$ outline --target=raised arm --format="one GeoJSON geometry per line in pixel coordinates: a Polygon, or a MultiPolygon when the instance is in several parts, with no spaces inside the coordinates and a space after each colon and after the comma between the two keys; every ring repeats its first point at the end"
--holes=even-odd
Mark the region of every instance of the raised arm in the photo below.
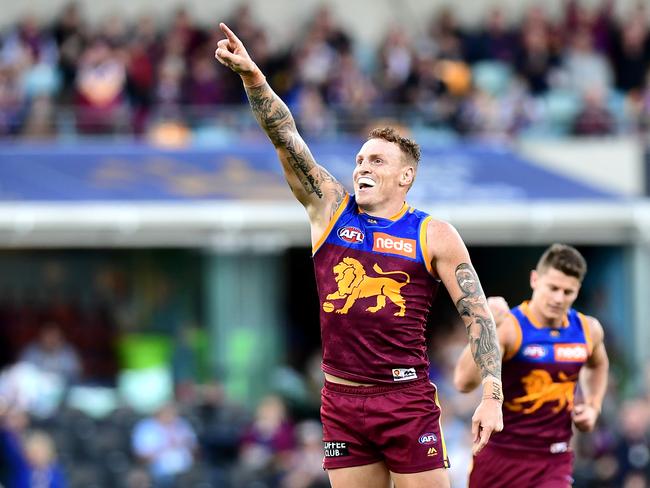
{"type": "Polygon", "coordinates": [[[607,389],[609,362],[604,343],[604,331],[598,320],[592,317],[587,317],[592,341],[592,351],[588,360],[581,370],[579,380],[580,385],[584,398],[584,403],[575,405],[573,412],[573,422],[580,431],[592,431],[602,408],[603,400],[607,389]]]}
{"type": "Polygon", "coordinates": [[[430,221],[427,234],[427,245],[432,261],[432,267],[441,279],[455,304],[466,327],[472,356],[480,372],[483,385],[483,397],[472,418],[472,432],[474,440],[473,452],[477,453],[484,447],[493,431],[500,431],[503,427],[502,410],[503,396],[501,382],[501,354],[497,338],[495,324],[477,275],[471,264],[468,251],[459,235],[451,225],[440,221],[430,221]]]}
{"type": "Polygon", "coordinates": [[[226,38],[219,41],[215,56],[218,61],[240,75],[254,116],[275,147],[283,168],[286,179],[293,193],[307,210],[312,226],[312,237],[320,238],[332,216],[345,197],[346,189],[322,167],[316,163],[308,147],[298,132],[294,119],[286,105],[267,83],[264,75],[248,54],[242,42],[225,24],[221,23],[220,27],[226,38]]]}

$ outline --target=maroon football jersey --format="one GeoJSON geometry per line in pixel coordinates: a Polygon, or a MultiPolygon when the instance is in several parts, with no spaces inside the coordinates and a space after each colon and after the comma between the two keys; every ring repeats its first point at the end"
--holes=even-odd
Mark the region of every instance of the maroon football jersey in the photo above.
{"type": "Polygon", "coordinates": [[[335,215],[320,243],[315,246],[313,259],[321,309],[320,316],[323,351],[323,371],[348,380],[369,383],[390,383],[414,380],[428,376],[428,361],[425,339],[425,329],[428,313],[439,282],[431,275],[430,261],[426,249],[426,233],[429,216],[405,204],[401,211],[391,219],[371,216],[360,211],[353,196],[348,196],[335,215]]]}
{"type": "Polygon", "coordinates": [[[591,353],[591,341],[585,316],[570,308],[561,328],[553,329],[536,324],[526,302],[511,310],[512,318],[520,331],[521,343],[511,358],[504,358],[502,374],[504,397],[504,430],[493,434],[489,442],[498,447],[554,454],[568,451],[572,430],[572,413],[579,372],[591,353]]]}

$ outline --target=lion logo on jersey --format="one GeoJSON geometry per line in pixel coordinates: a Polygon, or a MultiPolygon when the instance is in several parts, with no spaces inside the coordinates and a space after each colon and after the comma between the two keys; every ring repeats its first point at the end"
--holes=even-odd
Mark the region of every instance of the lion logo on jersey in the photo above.
{"type": "Polygon", "coordinates": [[[545,404],[549,402],[557,402],[558,404],[552,409],[553,413],[557,413],[566,408],[569,411],[573,409],[574,400],[575,380],[571,380],[565,373],[561,372],[558,374],[559,382],[554,382],[549,372],[541,369],[535,369],[529,374],[521,379],[525,390],[526,395],[516,398],[511,402],[505,402],[505,405],[509,410],[526,414],[532,413],[538,410],[545,404]],[[524,409],[524,404],[531,404],[524,409]]]}
{"type": "MultiPolygon", "coordinates": [[[[404,317],[406,308],[405,300],[401,294],[401,288],[410,282],[410,276],[405,272],[401,271],[383,272],[377,263],[373,265],[373,270],[377,273],[385,276],[377,277],[368,276],[362,264],[357,259],[346,257],[334,267],[333,271],[338,288],[336,292],[327,295],[327,300],[346,300],[343,306],[335,311],[340,314],[347,314],[349,310],[359,298],[377,297],[376,305],[368,307],[366,311],[374,313],[386,306],[387,298],[399,308],[395,316],[404,317]],[[406,277],[406,281],[400,282],[384,275],[401,274],[406,277]]],[[[328,312],[334,311],[334,307],[330,302],[325,302],[322,309],[328,312]]]]}

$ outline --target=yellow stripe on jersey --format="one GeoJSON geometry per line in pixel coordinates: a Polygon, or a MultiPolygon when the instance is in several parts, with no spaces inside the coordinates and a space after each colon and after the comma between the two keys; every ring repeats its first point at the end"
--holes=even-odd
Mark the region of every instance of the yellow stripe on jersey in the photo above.
{"type": "Polygon", "coordinates": [[[398,212],[398,213],[388,219],[388,220],[395,221],[399,220],[403,215],[405,215],[409,208],[409,206],[405,201],[403,205],[401,208],[398,212]]]}
{"type": "Polygon", "coordinates": [[[423,258],[426,268],[431,275],[434,275],[433,270],[431,264],[431,259],[428,253],[427,237],[427,233],[428,225],[431,220],[431,216],[427,216],[420,224],[419,240],[423,258]]]}
{"type": "Polygon", "coordinates": [[[593,351],[593,343],[591,335],[591,331],[588,319],[584,314],[578,312],[578,314],[581,324],[585,338],[589,355],[591,355],[593,351]]]}

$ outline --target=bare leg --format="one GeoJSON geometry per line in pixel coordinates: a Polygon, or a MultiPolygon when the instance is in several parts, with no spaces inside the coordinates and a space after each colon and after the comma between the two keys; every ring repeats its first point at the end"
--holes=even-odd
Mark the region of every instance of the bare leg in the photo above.
{"type": "Polygon", "coordinates": [[[332,488],[389,488],[391,485],[390,475],[388,470],[383,462],[380,462],[372,464],[347,468],[329,469],[328,474],[332,488]]]}
{"type": "Polygon", "coordinates": [[[417,473],[401,474],[390,472],[390,474],[395,484],[395,488],[450,488],[450,483],[448,473],[445,468],[441,468],[417,473]]]}

